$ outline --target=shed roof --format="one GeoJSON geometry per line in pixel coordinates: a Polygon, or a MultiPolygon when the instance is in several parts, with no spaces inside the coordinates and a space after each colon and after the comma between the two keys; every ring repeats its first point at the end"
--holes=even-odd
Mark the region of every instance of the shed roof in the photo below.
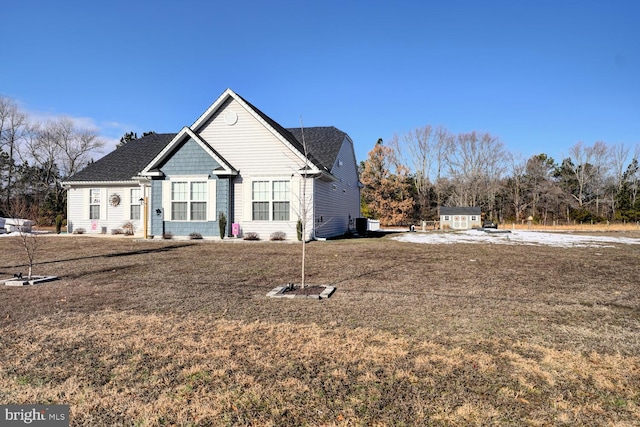
{"type": "Polygon", "coordinates": [[[440,206],[440,215],[481,215],[481,207],[450,207],[440,206]]]}

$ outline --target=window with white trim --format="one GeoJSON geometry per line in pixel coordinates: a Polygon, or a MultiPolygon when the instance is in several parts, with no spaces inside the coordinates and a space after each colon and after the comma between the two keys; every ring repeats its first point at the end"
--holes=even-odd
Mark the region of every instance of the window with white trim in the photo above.
{"type": "Polygon", "coordinates": [[[175,221],[206,221],[207,217],[207,181],[171,181],[171,219],[175,221]]]}
{"type": "Polygon", "coordinates": [[[191,196],[190,207],[190,220],[195,221],[205,221],[207,216],[207,208],[206,204],[207,194],[207,183],[202,181],[190,182],[191,186],[190,191],[191,196]]]}
{"type": "Polygon", "coordinates": [[[275,221],[289,221],[290,217],[289,188],[289,181],[272,181],[272,194],[273,198],[272,205],[272,219],[275,221]]]}
{"type": "Polygon", "coordinates": [[[130,220],[139,220],[141,217],[141,188],[135,188],[130,190],[130,220]]]}
{"type": "Polygon", "coordinates": [[[450,221],[450,217],[449,215],[445,215],[444,218],[445,221],[450,221]]]}
{"type": "Polygon", "coordinates": [[[100,189],[90,189],[89,212],[89,219],[100,219],[100,206],[101,200],[100,189]]]}
{"type": "Polygon", "coordinates": [[[271,181],[265,180],[263,181],[252,181],[252,188],[251,196],[252,204],[252,220],[257,221],[289,221],[290,217],[290,199],[289,195],[290,191],[289,185],[289,181],[283,180],[277,180],[271,181]]]}

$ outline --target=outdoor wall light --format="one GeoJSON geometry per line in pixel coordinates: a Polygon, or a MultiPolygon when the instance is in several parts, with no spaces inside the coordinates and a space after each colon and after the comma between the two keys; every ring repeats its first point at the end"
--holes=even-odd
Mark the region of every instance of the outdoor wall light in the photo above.
{"type": "Polygon", "coordinates": [[[157,210],[156,208],[156,215],[159,215],[157,216],[161,215],[162,211],[159,207],[157,210]]]}

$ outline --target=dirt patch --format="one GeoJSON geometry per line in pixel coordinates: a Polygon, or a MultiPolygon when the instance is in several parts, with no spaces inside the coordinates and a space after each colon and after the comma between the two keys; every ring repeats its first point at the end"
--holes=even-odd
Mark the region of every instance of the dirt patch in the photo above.
{"type": "Polygon", "coordinates": [[[321,299],[325,299],[331,297],[335,291],[335,287],[331,286],[307,285],[304,287],[290,283],[290,284],[280,287],[275,288],[267,294],[267,297],[278,298],[300,298],[321,299]]]}
{"type": "Polygon", "coordinates": [[[296,286],[291,288],[287,287],[281,292],[285,295],[293,295],[314,296],[318,296],[325,290],[324,286],[311,285],[313,286],[307,286],[303,288],[300,286],[296,286]]]}

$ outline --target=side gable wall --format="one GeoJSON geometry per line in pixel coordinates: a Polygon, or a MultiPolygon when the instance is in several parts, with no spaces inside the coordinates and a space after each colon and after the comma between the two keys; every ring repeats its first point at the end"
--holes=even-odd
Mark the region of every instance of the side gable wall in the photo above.
{"type": "MultiPolygon", "coordinates": [[[[291,189],[299,189],[299,183],[296,178],[303,164],[298,154],[294,152],[238,102],[230,97],[215,114],[198,129],[193,129],[198,135],[215,149],[217,153],[239,171],[239,175],[233,179],[232,189],[233,199],[228,223],[240,223],[241,233],[256,232],[262,240],[267,240],[273,232],[280,231],[286,233],[288,239],[295,239],[297,214],[292,213],[289,221],[251,221],[251,184],[253,180],[266,180],[273,179],[290,181],[291,189]],[[237,121],[232,120],[233,114],[237,115],[237,121]]],[[[294,212],[297,196],[292,195],[290,201],[294,212]]],[[[308,186],[309,196],[313,189],[308,186]]]]}
{"type": "Polygon", "coordinates": [[[303,166],[297,154],[287,147],[271,132],[260,122],[237,102],[230,98],[221,107],[209,120],[202,125],[201,129],[195,130],[203,140],[208,142],[213,148],[237,170],[254,175],[268,175],[273,173],[285,175],[296,171],[303,166]],[[233,124],[229,124],[224,120],[227,113],[237,113],[237,121],[233,124]]]}
{"type": "Polygon", "coordinates": [[[352,142],[345,137],[331,173],[338,179],[333,182],[317,181],[315,221],[316,237],[329,237],[344,234],[350,227],[355,228],[355,218],[360,217],[360,194],[358,174],[352,142]]]}

